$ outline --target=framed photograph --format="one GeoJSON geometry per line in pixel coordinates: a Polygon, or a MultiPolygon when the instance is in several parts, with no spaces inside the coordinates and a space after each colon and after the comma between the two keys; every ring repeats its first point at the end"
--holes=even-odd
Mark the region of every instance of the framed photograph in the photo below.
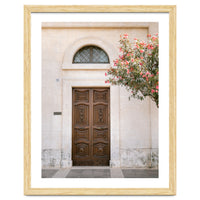
{"type": "Polygon", "coordinates": [[[24,5],[24,12],[24,195],[176,195],[176,190],[176,6],[171,5],[163,6],[115,6],[58,6],[24,5]]]}

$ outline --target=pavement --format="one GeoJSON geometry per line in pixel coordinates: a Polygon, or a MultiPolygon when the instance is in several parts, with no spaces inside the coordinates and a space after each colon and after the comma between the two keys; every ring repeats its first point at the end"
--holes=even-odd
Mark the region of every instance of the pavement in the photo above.
{"type": "Polygon", "coordinates": [[[101,167],[71,167],[73,168],[59,169],[42,169],[42,178],[158,178],[158,169],[141,169],[123,168],[119,168],[101,167]]]}

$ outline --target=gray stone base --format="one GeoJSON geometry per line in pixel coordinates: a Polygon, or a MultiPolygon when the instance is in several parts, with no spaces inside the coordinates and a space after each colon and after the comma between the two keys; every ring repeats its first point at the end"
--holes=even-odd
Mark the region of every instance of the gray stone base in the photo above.
{"type": "Polygon", "coordinates": [[[45,149],[43,150],[42,151],[42,168],[60,168],[61,154],[61,150],[55,149],[45,149]]]}
{"type": "Polygon", "coordinates": [[[110,167],[115,168],[119,168],[120,166],[120,160],[110,160],[110,167]]]}
{"type": "Polygon", "coordinates": [[[158,149],[151,149],[151,167],[154,168],[158,168],[159,158],[159,154],[158,149]]]}
{"type": "Polygon", "coordinates": [[[42,168],[71,168],[72,166],[72,160],[64,154],[63,155],[63,151],[56,149],[43,149],[42,154],[42,168]]]}
{"type": "Polygon", "coordinates": [[[72,166],[72,161],[66,160],[62,160],[61,163],[61,168],[71,168],[72,166]]]}
{"type": "Polygon", "coordinates": [[[121,160],[121,167],[128,168],[158,168],[158,149],[157,149],[139,148],[137,149],[122,149],[120,150],[121,160]]]}
{"type": "MultiPolygon", "coordinates": [[[[158,149],[139,148],[137,149],[120,149],[120,160],[110,160],[110,167],[113,168],[120,168],[118,167],[127,168],[158,168],[159,157],[158,154],[158,149]]],[[[71,168],[72,166],[72,161],[70,157],[66,152],[64,155],[63,151],[56,149],[44,149],[42,152],[42,168],[71,168]]]]}

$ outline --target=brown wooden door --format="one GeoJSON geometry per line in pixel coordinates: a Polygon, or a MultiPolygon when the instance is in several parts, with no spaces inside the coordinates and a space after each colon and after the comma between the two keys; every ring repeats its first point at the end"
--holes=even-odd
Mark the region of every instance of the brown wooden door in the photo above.
{"type": "Polygon", "coordinates": [[[72,141],[73,145],[72,152],[73,166],[108,166],[110,158],[110,92],[109,88],[73,88],[73,137],[72,141]]]}

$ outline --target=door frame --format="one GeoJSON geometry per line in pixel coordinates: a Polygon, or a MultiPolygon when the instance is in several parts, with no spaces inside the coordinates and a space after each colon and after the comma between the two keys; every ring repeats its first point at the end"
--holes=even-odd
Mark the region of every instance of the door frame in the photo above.
{"type": "Polygon", "coordinates": [[[120,167],[120,150],[119,146],[120,130],[120,125],[119,121],[120,117],[120,90],[119,86],[113,86],[106,84],[104,79],[83,79],[85,80],[75,79],[63,78],[62,87],[63,85],[63,94],[62,111],[63,111],[62,115],[61,148],[61,168],[68,168],[72,167],[72,108],[72,88],[78,87],[81,88],[94,87],[92,88],[105,87],[110,87],[110,167],[120,167]]]}

